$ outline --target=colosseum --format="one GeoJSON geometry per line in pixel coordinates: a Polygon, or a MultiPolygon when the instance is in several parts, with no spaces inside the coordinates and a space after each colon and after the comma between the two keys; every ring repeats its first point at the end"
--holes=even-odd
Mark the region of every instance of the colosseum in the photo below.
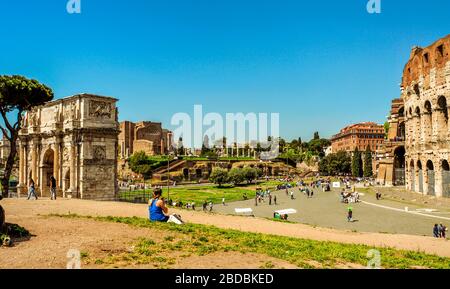
{"type": "Polygon", "coordinates": [[[419,193],[441,197],[450,197],[450,168],[449,164],[450,150],[449,102],[450,98],[450,61],[449,57],[450,43],[450,34],[425,48],[414,47],[409,60],[404,69],[401,89],[402,93],[401,98],[404,102],[405,124],[406,134],[404,156],[406,170],[405,175],[405,184],[408,189],[419,193]]]}

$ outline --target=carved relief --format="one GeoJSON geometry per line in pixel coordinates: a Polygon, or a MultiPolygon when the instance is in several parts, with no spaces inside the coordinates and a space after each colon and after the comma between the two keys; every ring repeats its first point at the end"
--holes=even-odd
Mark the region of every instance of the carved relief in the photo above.
{"type": "Polygon", "coordinates": [[[91,116],[97,118],[111,118],[112,116],[112,111],[111,104],[106,102],[95,101],[91,100],[90,102],[89,111],[89,116],[91,116]]]}
{"type": "Polygon", "coordinates": [[[72,120],[76,119],[76,103],[74,102],[72,102],[70,103],[64,107],[64,119],[67,120],[72,120]]]}
{"type": "Polygon", "coordinates": [[[63,160],[65,161],[69,161],[70,157],[69,149],[66,147],[64,147],[63,152],[63,160]]]}
{"type": "Polygon", "coordinates": [[[31,127],[35,127],[39,125],[39,121],[38,119],[37,112],[35,111],[31,111],[29,114],[29,121],[28,119],[29,124],[31,127]]]}
{"type": "Polygon", "coordinates": [[[103,146],[94,146],[93,159],[97,161],[102,161],[106,159],[106,148],[103,146]]]}

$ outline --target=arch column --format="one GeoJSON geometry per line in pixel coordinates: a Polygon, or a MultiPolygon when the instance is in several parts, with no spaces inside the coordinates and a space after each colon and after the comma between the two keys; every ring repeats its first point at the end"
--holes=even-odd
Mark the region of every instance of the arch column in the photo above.
{"type": "MultiPolygon", "coordinates": [[[[447,126],[447,131],[446,135],[447,139],[450,138],[450,121],[448,121],[447,126]]],[[[447,113],[450,117],[450,105],[448,106],[447,107],[447,113]]]]}
{"type": "Polygon", "coordinates": [[[446,129],[444,112],[440,109],[435,109],[432,115],[432,141],[435,142],[443,138],[442,134],[443,134],[446,129]],[[445,130],[444,129],[445,126],[445,130]]]}
{"type": "Polygon", "coordinates": [[[414,126],[414,138],[413,143],[417,145],[419,142],[420,144],[421,136],[421,119],[420,115],[416,115],[415,117],[414,126]]]}
{"type": "Polygon", "coordinates": [[[420,137],[420,142],[422,143],[426,143],[430,141],[431,141],[433,135],[432,126],[432,114],[427,112],[424,112],[421,117],[420,132],[421,136],[420,137]]]}
{"type": "Polygon", "coordinates": [[[38,162],[37,149],[37,145],[36,143],[32,143],[31,146],[31,155],[32,157],[31,164],[32,178],[36,185],[38,184],[38,176],[37,172],[38,162]]]}
{"type": "Polygon", "coordinates": [[[57,188],[59,189],[61,186],[61,181],[60,170],[61,166],[60,161],[60,154],[61,156],[60,149],[60,143],[61,142],[57,141],[54,146],[53,151],[54,149],[54,156],[53,173],[54,177],[56,180],[57,188]]]}
{"type": "Polygon", "coordinates": [[[23,150],[24,146],[22,141],[20,141],[19,144],[19,184],[17,185],[22,186],[24,185],[24,152],[23,150]]]}
{"type": "Polygon", "coordinates": [[[76,193],[76,146],[75,148],[76,144],[75,143],[71,143],[71,145],[69,149],[69,153],[70,173],[70,184],[69,193],[73,194],[72,195],[76,193]]]}
{"type": "Polygon", "coordinates": [[[435,196],[438,197],[442,197],[443,195],[443,176],[442,163],[440,162],[434,162],[434,166],[435,182],[434,186],[435,196]]]}
{"type": "Polygon", "coordinates": [[[429,189],[428,171],[427,164],[427,160],[423,161],[422,162],[422,172],[423,178],[422,176],[423,182],[423,192],[421,192],[425,195],[428,195],[429,189]]]}

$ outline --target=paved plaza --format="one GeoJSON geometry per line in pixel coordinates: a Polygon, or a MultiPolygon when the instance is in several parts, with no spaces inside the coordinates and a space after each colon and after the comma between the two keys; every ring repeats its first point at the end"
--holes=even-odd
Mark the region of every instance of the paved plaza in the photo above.
{"type": "Polygon", "coordinates": [[[267,197],[265,202],[255,207],[255,199],[227,204],[226,206],[218,205],[214,208],[216,212],[235,215],[235,208],[252,208],[256,217],[268,218],[272,218],[275,210],[295,208],[299,213],[288,216],[290,222],[299,222],[313,226],[363,232],[403,234],[431,236],[434,223],[439,223],[450,224],[450,211],[441,209],[436,212],[429,212],[422,210],[427,208],[416,205],[411,205],[389,200],[383,200],[377,201],[373,195],[365,195],[361,197],[362,202],[357,204],[350,204],[354,212],[354,222],[349,223],[346,218],[348,205],[340,202],[339,196],[340,190],[335,189],[330,192],[324,192],[314,189],[314,197],[308,199],[297,187],[288,191],[294,191],[295,200],[291,200],[284,191],[275,192],[272,194],[277,196],[277,201],[278,205],[269,205],[267,197]],[[406,205],[409,212],[404,212],[406,205]]]}

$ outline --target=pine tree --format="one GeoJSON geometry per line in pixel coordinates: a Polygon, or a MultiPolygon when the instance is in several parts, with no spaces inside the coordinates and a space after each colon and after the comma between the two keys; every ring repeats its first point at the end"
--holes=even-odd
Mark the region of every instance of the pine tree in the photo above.
{"type": "Polygon", "coordinates": [[[372,153],[369,146],[368,146],[365,152],[364,159],[364,177],[365,177],[369,178],[373,176],[372,159],[372,153]]]}
{"type": "Polygon", "coordinates": [[[363,171],[361,154],[357,147],[355,150],[353,154],[352,163],[352,175],[355,177],[362,177],[363,175],[363,171]]]}

